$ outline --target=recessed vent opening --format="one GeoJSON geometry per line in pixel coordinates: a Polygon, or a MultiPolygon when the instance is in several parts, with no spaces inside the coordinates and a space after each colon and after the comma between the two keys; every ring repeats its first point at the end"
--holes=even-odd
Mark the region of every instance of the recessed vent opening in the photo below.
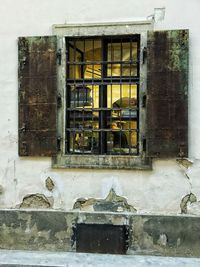
{"type": "Polygon", "coordinates": [[[75,231],[76,239],[76,252],[94,253],[117,254],[126,254],[128,246],[128,237],[129,235],[128,230],[128,226],[124,225],[97,224],[78,224],[75,231]]]}

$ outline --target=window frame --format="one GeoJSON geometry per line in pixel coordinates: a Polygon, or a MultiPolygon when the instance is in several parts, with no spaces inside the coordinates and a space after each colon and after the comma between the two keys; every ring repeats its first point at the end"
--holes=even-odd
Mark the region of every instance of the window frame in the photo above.
{"type": "Polygon", "coordinates": [[[58,90],[57,95],[59,96],[61,105],[57,110],[57,133],[59,145],[59,150],[56,155],[52,157],[52,168],[84,168],[117,169],[152,169],[152,163],[150,158],[146,156],[145,140],[146,130],[145,119],[146,121],[146,109],[143,102],[147,87],[146,88],[147,67],[146,60],[142,57],[144,56],[143,52],[147,44],[147,31],[153,29],[153,21],[144,21],[146,22],[126,23],[91,24],[79,25],[53,25],[53,34],[57,35],[57,46],[61,54],[61,64],[57,66],[58,79],[57,80],[57,86],[58,90]],[[139,133],[138,137],[139,141],[139,155],[93,155],[95,154],[88,155],[66,154],[65,151],[65,123],[66,105],[65,101],[66,97],[66,37],[99,37],[106,35],[110,36],[131,35],[140,34],[140,68],[139,72],[140,74],[139,78],[140,82],[139,89],[139,133]]]}

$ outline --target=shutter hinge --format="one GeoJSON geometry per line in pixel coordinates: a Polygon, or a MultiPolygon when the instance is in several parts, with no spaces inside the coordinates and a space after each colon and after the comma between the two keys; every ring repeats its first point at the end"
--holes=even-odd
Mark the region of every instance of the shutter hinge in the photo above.
{"type": "Polygon", "coordinates": [[[146,138],[143,138],[142,144],[143,148],[143,152],[146,152],[146,138]]]}
{"type": "Polygon", "coordinates": [[[57,108],[61,108],[62,104],[62,99],[60,94],[58,94],[57,97],[57,108]]]}
{"type": "Polygon", "coordinates": [[[179,150],[178,157],[182,157],[181,158],[185,157],[184,146],[185,145],[180,145],[179,150]]]}
{"type": "Polygon", "coordinates": [[[61,151],[61,137],[59,135],[57,138],[57,152],[61,151]]]}
{"type": "Polygon", "coordinates": [[[24,140],[21,144],[19,151],[20,151],[20,156],[28,156],[27,144],[24,140]]]}
{"type": "Polygon", "coordinates": [[[146,102],[147,96],[145,95],[147,94],[143,95],[142,100],[142,107],[145,108],[146,106],[146,102]]]}
{"type": "Polygon", "coordinates": [[[146,62],[147,54],[147,49],[148,48],[144,47],[142,53],[142,63],[144,64],[146,62]]]}
{"type": "Polygon", "coordinates": [[[57,54],[56,52],[57,61],[58,59],[58,64],[61,65],[62,53],[61,49],[58,49],[57,54]]]}
{"type": "Polygon", "coordinates": [[[26,131],[26,127],[25,123],[23,123],[21,128],[19,128],[20,133],[21,132],[25,132],[26,131]]]}

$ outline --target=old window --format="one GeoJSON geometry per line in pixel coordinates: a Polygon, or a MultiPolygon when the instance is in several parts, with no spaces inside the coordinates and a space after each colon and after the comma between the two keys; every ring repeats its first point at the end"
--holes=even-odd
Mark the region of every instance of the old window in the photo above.
{"type": "Polygon", "coordinates": [[[19,38],[19,156],[53,156],[53,167],[113,168],[150,168],[151,157],[174,157],[187,156],[187,116],[188,30],[159,31],[135,30],[134,26],[128,27],[124,24],[118,31],[115,26],[106,34],[107,26],[101,35],[94,26],[83,36],[79,27],[75,33],[70,29],[66,34],[62,32],[59,36],[19,38]]]}
{"type": "Polygon", "coordinates": [[[119,154],[138,155],[138,146],[139,96],[138,92],[139,88],[139,60],[140,44],[139,35],[134,35],[130,36],[124,36],[97,38],[66,38],[67,66],[66,82],[67,86],[66,101],[66,153],[73,154],[119,154]]]}

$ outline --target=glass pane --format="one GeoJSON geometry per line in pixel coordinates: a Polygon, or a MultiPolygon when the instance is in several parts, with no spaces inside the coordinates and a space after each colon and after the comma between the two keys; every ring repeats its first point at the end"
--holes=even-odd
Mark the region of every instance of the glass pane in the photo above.
{"type": "Polygon", "coordinates": [[[113,77],[118,76],[116,77],[122,76],[126,77],[133,76],[137,76],[137,64],[135,63],[133,64],[108,64],[107,67],[107,76],[111,76],[113,77]]]}
{"type": "Polygon", "coordinates": [[[136,61],[137,59],[137,42],[133,42],[129,41],[131,42],[124,42],[112,43],[108,43],[108,57],[107,55],[108,61],[124,61],[122,62],[133,60],[131,61],[136,61]]]}
{"type": "Polygon", "coordinates": [[[113,65],[108,63],[107,70],[107,76],[137,76],[137,62],[136,64],[137,58],[137,42],[123,42],[121,43],[109,43],[108,46],[108,56],[107,54],[108,61],[113,61],[113,65]],[[125,64],[121,65],[123,64],[121,63],[127,63],[125,64]]]}
{"type": "Polygon", "coordinates": [[[71,79],[80,79],[83,75],[83,66],[79,63],[83,61],[83,55],[82,51],[77,48],[77,42],[75,41],[68,43],[68,51],[69,49],[68,58],[68,62],[69,60],[70,64],[68,64],[68,78],[71,79]]]}
{"type": "Polygon", "coordinates": [[[89,65],[87,64],[84,70],[84,78],[87,79],[101,79],[101,65],[99,64],[93,64],[89,65]]]}
{"type": "Polygon", "coordinates": [[[70,135],[70,152],[77,153],[90,153],[97,154],[99,150],[98,149],[99,140],[98,133],[96,132],[91,132],[83,131],[81,132],[71,132],[70,135]]]}
{"type": "Polygon", "coordinates": [[[122,85],[116,84],[112,84],[114,85],[108,85],[107,88],[107,102],[108,108],[121,108],[122,110],[128,108],[132,108],[130,109],[136,108],[137,104],[137,85],[133,84],[120,84],[122,85]]]}
{"type": "Polygon", "coordinates": [[[70,122],[69,127],[72,128],[83,130],[97,130],[99,127],[99,121],[98,123],[99,117],[99,113],[97,112],[92,112],[91,110],[87,109],[83,110],[74,110],[69,112],[69,118],[70,122]]]}
{"type": "Polygon", "coordinates": [[[96,79],[101,78],[101,63],[100,65],[101,57],[101,41],[99,40],[89,39],[87,40],[82,40],[70,41],[68,44],[68,51],[69,49],[68,58],[69,56],[68,60],[70,63],[68,65],[68,70],[69,76],[68,74],[69,79],[96,79]]]}
{"type": "Polygon", "coordinates": [[[121,49],[122,49],[121,43],[108,43],[108,53],[107,57],[108,61],[119,61],[123,60],[121,58],[121,51],[122,53],[121,49]]]}
{"type": "Polygon", "coordinates": [[[137,107],[137,85],[121,84],[123,85],[107,85],[107,95],[108,107],[113,109],[111,113],[108,117],[108,127],[112,130],[107,136],[107,140],[108,152],[112,154],[112,153],[116,154],[122,154],[137,153],[136,149],[137,143],[137,126],[138,128],[137,122],[138,118],[137,107]]]}
{"type": "Polygon", "coordinates": [[[86,40],[85,45],[85,60],[86,64],[84,70],[84,78],[87,79],[100,79],[101,77],[101,65],[99,64],[101,60],[101,41],[99,40],[86,40]],[[90,64],[87,64],[88,63],[90,64]]]}
{"type": "Polygon", "coordinates": [[[137,131],[136,133],[137,126],[137,122],[133,122],[136,124],[131,126],[136,128],[134,129],[136,130],[129,131],[125,131],[126,125],[125,123],[121,130],[117,123],[113,123],[112,126],[112,132],[109,132],[107,135],[107,145],[108,153],[115,154],[122,154],[137,153],[137,131]]]}
{"type": "Polygon", "coordinates": [[[122,74],[120,75],[125,76],[137,76],[137,64],[122,64],[121,66],[121,70],[122,74]]]}
{"type": "Polygon", "coordinates": [[[95,86],[89,85],[91,86],[71,86],[71,96],[70,105],[67,110],[68,118],[67,129],[70,133],[70,152],[77,153],[98,153],[98,149],[99,139],[98,135],[99,127],[99,111],[95,109],[99,108],[99,86],[95,86]]]}
{"type": "Polygon", "coordinates": [[[86,86],[82,85],[79,85],[75,86],[71,86],[70,93],[70,103],[69,107],[74,108],[98,108],[99,106],[99,86],[93,85],[86,86]]]}

